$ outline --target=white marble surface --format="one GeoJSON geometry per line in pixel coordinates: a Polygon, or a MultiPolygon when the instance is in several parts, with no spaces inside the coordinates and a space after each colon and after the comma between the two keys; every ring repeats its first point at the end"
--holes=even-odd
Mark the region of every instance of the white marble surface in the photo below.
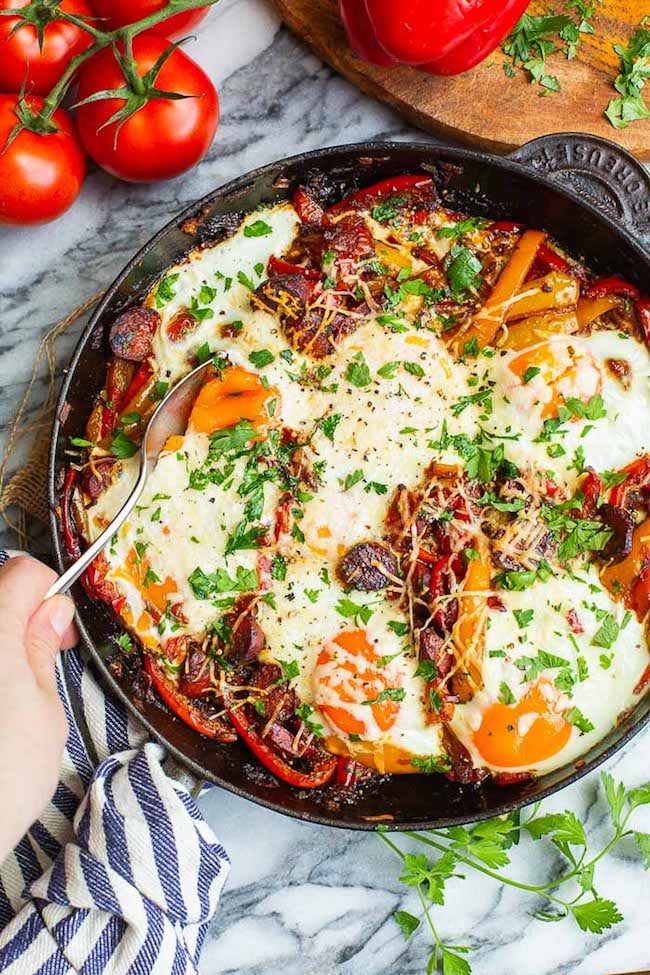
{"type": "MultiPolygon", "coordinates": [[[[221,0],[190,49],[216,79],[221,93],[222,119],[216,142],[198,170],[173,182],[149,186],[128,186],[96,171],[90,175],[77,206],[55,225],[39,229],[0,231],[0,428],[6,429],[30,373],[37,344],[50,325],[91,294],[105,287],[135,250],[186,203],[250,168],[293,152],[369,138],[408,138],[415,134],[399,117],[365,98],[330,71],[279,26],[276,16],[263,0],[221,0]]],[[[375,835],[330,830],[289,820],[215,789],[202,800],[204,812],[232,855],[232,872],[218,916],[206,940],[202,963],[203,975],[425,975],[429,941],[423,928],[407,946],[390,917],[397,907],[418,913],[413,897],[398,883],[399,863],[375,835]]],[[[602,975],[650,968],[649,930],[650,874],[644,873],[635,850],[626,846],[602,865],[597,886],[602,895],[615,898],[625,916],[624,922],[601,938],[582,933],[570,922],[549,926],[529,916],[539,906],[534,898],[501,888],[483,877],[450,882],[447,907],[437,910],[437,926],[447,942],[474,945],[474,975],[602,975]]],[[[605,828],[606,812],[593,774],[547,805],[575,810],[596,842],[605,828]]],[[[650,779],[649,733],[609,765],[629,786],[650,779]]],[[[525,843],[515,855],[517,877],[552,877],[559,864],[525,843]]],[[[57,358],[64,364],[77,336],[66,336],[57,358]]],[[[650,829],[650,815],[640,828],[650,829]]]]}

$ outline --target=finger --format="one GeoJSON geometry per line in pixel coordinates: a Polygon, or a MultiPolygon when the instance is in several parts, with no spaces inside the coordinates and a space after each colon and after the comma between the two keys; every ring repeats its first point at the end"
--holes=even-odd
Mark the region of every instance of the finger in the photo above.
{"type": "MultiPolygon", "coordinates": [[[[11,559],[0,568],[0,618],[4,629],[21,636],[25,633],[30,618],[42,602],[44,596],[57,577],[53,571],[38,561],[28,556],[21,556],[11,559]]],[[[3,642],[6,646],[9,641],[0,641],[0,653],[3,642]]]]}
{"type": "Polygon", "coordinates": [[[68,627],[61,640],[61,650],[68,650],[79,644],[80,636],[74,620],[68,627]]]}
{"type": "Polygon", "coordinates": [[[29,620],[26,637],[26,648],[28,661],[37,682],[43,689],[56,693],[55,660],[71,624],[74,613],[74,605],[68,597],[56,596],[41,604],[29,620]]]}

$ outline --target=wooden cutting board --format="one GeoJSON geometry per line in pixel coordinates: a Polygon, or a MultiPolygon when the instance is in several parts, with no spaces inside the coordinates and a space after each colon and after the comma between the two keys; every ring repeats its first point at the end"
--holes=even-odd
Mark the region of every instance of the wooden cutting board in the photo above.
{"type": "MultiPolygon", "coordinates": [[[[390,104],[418,126],[434,134],[499,153],[507,152],[542,134],[563,131],[583,131],[616,141],[643,160],[650,160],[650,119],[639,121],[620,131],[611,126],[602,114],[616,93],[612,86],[619,69],[619,59],[612,47],[614,43],[625,45],[644,15],[650,14],[650,0],[602,0],[593,20],[595,35],[583,35],[576,58],[569,61],[561,54],[554,54],[548,63],[548,71],[559,78],[563,90],[540,98],[540,87],[531,85],[521,69],[514,78],[508,78],[503,71],[504,55],[499,51],[469,73],[453,78],[436,78],[404,66],[388,69],[369,66],[352,55],[338,16],[338,0],[272,0],[286,23],[323,59],[367,94],[390,104]]],[[[563,12],[564,4],[550,0],[534,0],[528,11],[532,14],[563,12]]],[[[650,83],[647,84],[647,100],[650,105],[650,83]]]]}

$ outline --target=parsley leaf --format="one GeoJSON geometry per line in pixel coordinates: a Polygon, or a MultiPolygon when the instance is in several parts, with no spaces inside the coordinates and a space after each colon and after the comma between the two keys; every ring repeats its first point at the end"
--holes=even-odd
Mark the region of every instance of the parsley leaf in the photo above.
{"type": "Polygon", "coordinates": [[[250,352],[247,359],[257,368],[263,368],[274,361],[274,354],[267,349],[250,352]]]}
{"type": "Polygon", "coordinates": [[[482,270],[482,263],[471,251],[460,245],[456,245],[450,250],[451,260],[446,269],[447,279],[453,292],[458,295],[469,288],[476,288],[480,286],[481,280],[479,276],[482,270]]]}
{"type": "Polygon", "coordinates": [[[369,385],[372,381],[372,377],[368,366],[362,352],[360,351],[348,365],[345,374],[345,379],[357,388],[362,388],[369,385]]]}
{"type": "Polygon", "coordinates": [[[123,431],[119,431],[113,437],[111,443],[111,454],[118,459],[127,459],[133,456],[137,453],[139,448],[137,444],[132,441],[123,431]]]}
{"type": "Polygon", "coordinates": [[[245,226],[243,232],[245,237],[249,238],[266,236],[271,235],[273,231],[270,225],[260,219],[259,219],[254,222],[245,226]]]}

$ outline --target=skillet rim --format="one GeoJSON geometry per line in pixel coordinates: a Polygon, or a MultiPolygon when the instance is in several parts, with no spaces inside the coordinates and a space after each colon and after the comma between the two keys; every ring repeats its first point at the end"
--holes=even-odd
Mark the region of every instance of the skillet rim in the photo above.
{"type": "MultiPolygon", "coordinates": [[[[66,566],[56,512],[58,493],[56,485],[58,444],[62,425],[61,416],[71,384],[76,375],[80,360],[102,316],[123,282],[155,246],[203,209],[221,198],[232,196],[258,182],[270,173],[281,175],[284,168],[297,165],[318,169],[318,163],[343,152],[361,157],[375,153],[393,154],[396,149],[431,154],[433,162],[485,164],[500,171],[525,177],[582,208],[617,238],[621,236],[650,274],[650,254],[624,223],[618,223],[609,215],[569,185],[554,179],[552,175],[512,158],[497,156],[491,153],[420,141],[391,141],[382,140],[337,145],[284,157],[238,176],[184,207],[151,237],[128,262],[107,288],[81,334],[67,367],[57,399],[48,455],[48,499],[50,530],[56,567],[61,573],[66,566]]],[[[402,823],[380,823],[363,820],[341,820],[320,812],[294,810],[272,799],[251,793],[244,788],[210,772],[168,740],[140,710],[114,677],[90,635],[79,610],[75,606],[75,617],[83,643],[103,681],[131,713],[176,760],[202,781],[206,780],[240,797],[278,813],[304,822],[341,829],[369,832],[382,828],[392,832],[413,831],[475,823],[511,813],[537,801],[547,799],[594,771],[624,747],[650,723],[650,709],[636,718],[629,728],[600,754],[576,768],[564,779],[536,791],[534,796],[508,797],[509,787],[502,787],[505,799],[486,810],[402,823]]],[[[604,139],[598,141],[619,155],[628,156],[614,143],[604,139]]],[[[569,139],[572,133],[563,133],[569,139]]]]}

